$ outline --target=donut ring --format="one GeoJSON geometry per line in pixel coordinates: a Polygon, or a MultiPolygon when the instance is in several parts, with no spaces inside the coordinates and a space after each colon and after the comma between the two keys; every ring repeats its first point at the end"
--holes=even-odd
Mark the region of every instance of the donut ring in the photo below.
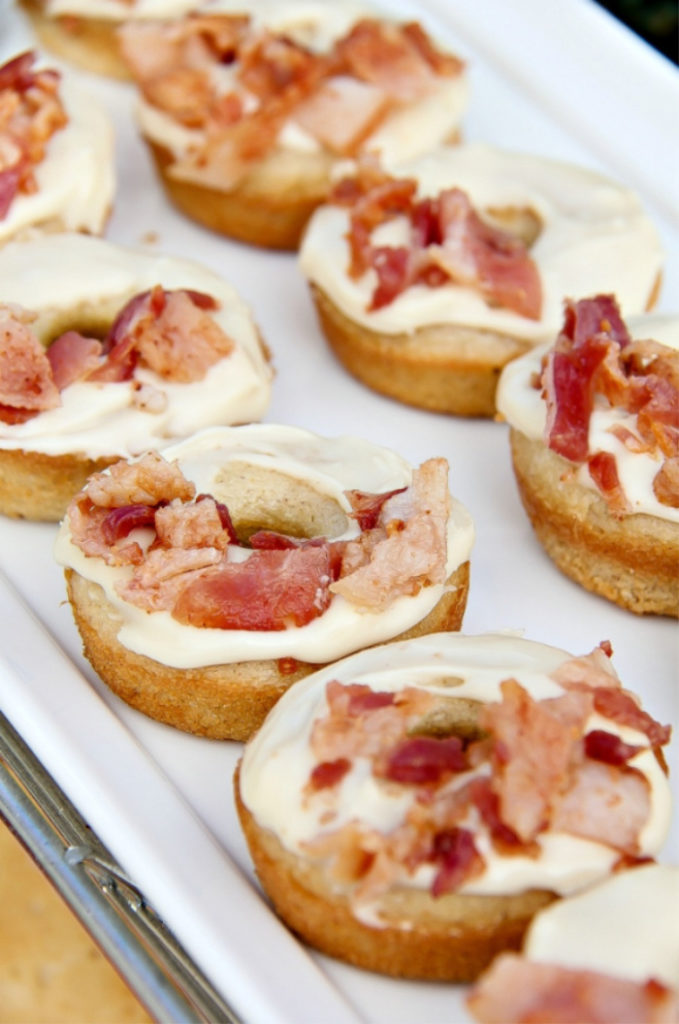
{"type": "Polygon", "coordinates": [[[333,170],[343,160],[363,151],[403,157],[458,138],[460,120],[466,101],[466,81],[461,60],[440,52],[415,22],[402,26],[354,5],[311,4],[268,4],[253,15],[200,13],[164,24],[129,22],[121,31],[122,52],[141,91],[137,112],[140,129],[154,159],[163,185],[173,203],[191,218],[217,232],[250,244],[279,249],[296,249],[311,212],[327,197],[333,170]],[[195,68],[195,45],[194,32],[199,33],[206,56],[205,67],[195,68]]]}
{"type": "MultiPolygon", "coordinates": [[[[636,314],[654,305],[663,261],[658,236],[633,193],[593,172],[542,158],[497,150],[477,143],[441,149],[383,172],[382,180],[353,199],[351,182],[362,183],[362,170],[335,187],[336,200],[315,211],[300,247],[299,265],[310,285],[322,332],[338,359],[352,375],[374,390],[405,403],[438,412],[469,416],[493,416],[498,376],[503,366],[558,330],[564,296],[579,295],[583,288],[617,294],[625,311],[636,314]],[[517,284],[507,297],[507,269],[492,264],[498,240],[478,257],[476,234],[463,244],[453,234],[447,244],[435,212],[429,215],[434,233],[442,231],[444,242],[414,243],[420,229],[391,214],[384,182],[414,184],[415,194],[400,205],[414,211],[426,200],[442,203],[441,196],[459,188],[472,205],[460,231],[467,232],[471,218],[482,215],[477,236],[500,227],[505,250],[519,246],[529,259],[512,271],[517,284]],[[349,217],[360,208],[369,225],[377,207],[387,218],[366,239],[349,217]],[[451,273],[469,275],[469,260],[479,261],[469,284],[456,283],[459,277],[441,279],[440,259],[451,273]],[[535,304],[521,311],[527,268],[531,267],[535,304]],[[351,263],[367,259],[366,271],[352,277],[351,263]],[[382,284],[377,276],[377,263],[384,267],[382,284]],[[414,272],[425,258],[427,269],[414,272]]],[[[451,215],[440,214],[444,223],[457,224],[451,215]]]]}
{"type": "Polygon", "coordinates": [[[246,422],[261,417],[268,405],[272,377],[267,355],[248,308],[231,287],[211,271],[187,261],[142,253],[89,236],[64,234],[11,243],[0,252],[0,324],[4,338],[0,375],[0,510],[4,515],[51,521],[61,519],[72,496],[83,487],[89,475],[120,459],[162,446],[212,424],[246,422]],[[217,347],[204,371],[196,368],[185,339],[179,366],[139,362],[121,378],[96,380],[77,377],[60,391],[51,406],[41,411],[22,393],[7,394],[15,366],[24,366],[23,381],[47,372],[51,389],[54,372],[37,342],[47,347],[47,357],[53,360],[51,344],[70,330],[98,338],[112,337],[116,316],[136,296],[154,291],[189,290],[206,308],[197,313],[217,347]],[[14,415],[26,400],[34,414],[21,423],[14,415]],[[9,356],[9,330],[16,331],[17,318],[22,319],[9,356]]]}
{"type": "MultiPolygon", "coordinates": [[[[543,393],[532,384],[541,379],[543,363],[554,347],[547,343],[519,359],[503,372],[498,392],[498,409],[509,424],[512,462],[521,500],[540,543],[559,569],[586,589],[635,613],[679,616],[679,496],[676,485],[663,501],[655,494],[654,483],[662,474],[666,456],[655,445],[630,448],[624,437],[639,436],[638,417],[597,397],[589,422],[587,451],[571,459],[547,444],[548,407],[543,393]],[[597,484],[590,468],[603,456],[612,460],[619,489],[602,490],[606,483],[597,484]],[[628,432],[617,437],[614,430],[628,432]]],[[[629,318],[628,325],[633,339],[657,339],[657,350],[679,365],[679,318],[656,315],[629,318]]],[[[575,308],[598,303],[597,299],[575,304],[575,308]]],[[[670,406],[678,401],[676,387],[670,406]]]]}
{"type": "MultiPolygon", "coordinates": [[[[192,491],[182,494],[182,512],[197,511],[205,497],[193,502],[190,494],[209,495],[228,509],[237,542],[228,543],[226,560],[245,564],[223,570],[236,576],[226,596],[197,593],[178,576],[181,587],[155,602],[153,584],[172,575],[160,570],[105,564],[111,550],[86,546],[93,530],[80,528],[82,517],[104,515],[91,506],[94,483],[107,487],[120,467],[93,479],[71,505],[57,540],[56,558],[66,569],[69,595],[86,654],[101,678],[123,699],[147,715],[187,731],[213,738],[247,739],[288,686],[321,665],[390,637],[460,627],[466,602],[473,527],[466,509],[448,495],[445,460],[431,460],[416,471],[393,452],[354,438],[326,439],[297,428],[265,425],[210,429],[164,451],[165,460],[191,480],[192,491]],[[359,522],[349,497],[357,491],[381,495],[372,517],[359,522]],[[387,540],[368,550],[368,561],[357,556],[364,540],[387,540]],[[152,595],[143,608],[134,603],[139,587],[152,595]],[[301,540],[270,543],[271,534],[301,540]],[[279,547],[297,550],[259,551],[254,547],[279,547]]],[[[225,541],[219,522],[207,542],[186,556],[219,565],[225,541]]],[[[110,502],[121,507],[141,500],[125,486],[110,502]]],[[[148,558],[163,559],[165,540],[156,540],[148,558]]],[[[120,466],[138,473],[145,461],[120,466]]]]}
{"type": "MultiPolygon", "coordinates": [[[[13,238],[44,232],[79,231],[99,235],[104,229],[112,209],[115,187],[113,128],[108,115],[82,88],[76,88],[69,78],[52,69],[41,67],[33,70],[34,54],[27,52],[12,59],[1,68],[0,98],[4,95],[11,101],[23,98],[29,82],[42,79],[47,82],[40,107],[36,98],[40,93],[34,86],[25,110],[18,109],[19,124],[10,123],[0,137],[10,153],[16,145],[15,131],[24,136],[24,144],[30,153],[44,152],[31,167],[32,184],[22,188],[21,182],[0,219],[0,245],[13,238]]],[[[9,162],[5,168],[8,172],[13,168],[9,162]]]]}
{"type": "Polygon", "coordinates": [[[669,738],[669,727],[652,727],[650,736],[618,726],[609,715],[587,713],[587,706],[602,693],[640,709],[620,687],[602,650],[578,659],[554,648],[507,635],[472,636],[440,634],[389,644],[349,657],[299,683],[283,697],[245,749],[235,780],[237,808],[257,874],[283,921],[312,946],[355,965],[394,976],[464,982],[474,979],[501,949],[516,948],[532,915],[557,897],[608,876],[620,862],[620,845],[638,844],[652,857],[664,840],[671,816],[669,786],[656,746],[669,738]],[[625,839],[625,815],[603,827],[598,822],[599,807],[588,811],[582,797],[591,786],[611,787],[611,800],[629,771],[644,773],[654,795],[625,839]],[[568,705],[582,699],[580,724],[561,749],[573,766],[572,789],[559,798],[548,751],[565,725],[547,728],[552,709],[568,705]],[[614,769],[595,761],[594,740],[575,739],[598,729],[638,744],[632,767],[614,769]],[[518,830],[527,847],[512,845],[518,830]],[[472,742],[468,760],[455,761],[472,742]]]}

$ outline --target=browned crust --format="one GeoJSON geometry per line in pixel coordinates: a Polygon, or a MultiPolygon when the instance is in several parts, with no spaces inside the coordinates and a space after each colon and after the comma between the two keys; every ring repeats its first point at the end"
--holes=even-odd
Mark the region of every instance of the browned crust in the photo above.
{"type": "Polygon", "coordinates": [[[0,514],[15,518],[55,522],[62,518],[73,495],[83,488],[91,474],[102,470],[118,460],[115,456],[90,459],[80,454],[69,454],[54,456],[32,451],[0,449],[0,514]]]}
{"type": "Polygon", "coordinates": [[[44,48],[59,57],[85,70],[124,80],[130,80],[130,74],[121,56],[116,33],[117,22],[109,19],[92,18],[74,15],[47,16],[39,0],[21,0],[22,6],[28,14],[37,37],[44,48]]]}
{"type": "Polygon", "coordinates": [[[611,515],[605,502],[599,495],[571,479],[572,465],[538,441],[531,440],[515,429],[510,429],[510,440],[513,464],[521,499],[538,538],[550,557],[563,572],[587,589],[637,614],[655,614],[679,617],[679,524],[640,514],[617,518],[611,515]]]}
{"type": "MultiPolygon", "coordinates": [[[[125,702],[150,717],[187,732],[215,739],[246,740],[261,724],[269,710],[292,684],[322,666],[288,659],[241,662],[188,669],[174,668],[128,650],[116,638],[122,620],[100,587],[71,570],[66,570],[67,591],[86,656],[102,680],[125,702]]],[[[451,575],[448,589],[433,610],[414,627],[400,635],[399,639],[445,630],[459,630],[463,619],[469,584],[469,565],[467,561],[451,575]]]]}
{"type": "Polygon", "coordinates": [[[308,157],[278,153],[258,163],[239,184],[228,190],[221,190],[174,177],[171,172],[173,158],[169,151],[151,140],[147,140],[160,177],[171,201],[190,218],[222,235],[260,247],[292,251],[296,250],[306,223],[315,209],[327,196],[333,157],[314,153],[308,157]]]}
{"type": "Polygon", "coordinates": [[[504,365],[530,348],[530,344],[508,336],[454,325],[433,325],[419,328],[412,333],[382,334],[367,328],[347,317],[319,287],[312,283],[311,291],[323,333],[339,360],[351,374],[374,390],[409,405],[437,412],[474,417],[492,417],[496,412],[495,397],[498,378],[504,365]]]}
{"type": "Polygon", "coordinates": [[[379,904],[386,920],[383,927],[372,927],[353,916],[347,893],[332,883],[320,861],[315,863],[287,850],[269,830],[259,826],[241,798],[238,766],[234,782],[236,806],[257,875],[281,919],[306,942],[325,953],[365,969],[396,977],[466,983],[475,979],[499,951],[518,948],[532,916],[554,899],[554,894],[540,889],[512,895],[486,896],[450,893],[435,899],[428,892],[401,889],[387,895],[379,904]]]}

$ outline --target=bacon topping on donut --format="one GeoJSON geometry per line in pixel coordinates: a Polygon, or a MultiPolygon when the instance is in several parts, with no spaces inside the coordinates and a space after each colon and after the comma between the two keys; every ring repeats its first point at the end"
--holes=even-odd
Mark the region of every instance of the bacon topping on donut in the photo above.
{"type": "Polygon", "coordinates": [[[225,629],[278,630],[307,624],[327,609],[339,582],[345,599],[361,607],[382,609],[402,594],[417,593],[422,586],[445,579],[448,495],[446,461],[432,460],[413,472],[412,486],[378,495],[350,492],[349,496],[364,509],[367,524],[356,540],[330,541],[322,537],[298,538],[266,530],[253,532],[247,547],[240,542],[227,507],[207,494],[197,495],[176,466],[154,454],[132,463],[117,463],[107,472],[94,475],[68,508],[72,541],[88,555],[102,557],[108,564],[136,566],[129,577],[116,584],[122,597],[148,611],[165,610],[187,625],[225,629]],[[150,528],[144,549],[130,534],[139,527],[150,528]]]}
{"type": "MultiPolygon", "coordinates": [[[[203,379],[210,368],[233,351],[234,343],[209,313],[219,307],[211,296],[188,290],[167,291],[157,286],[132,298],[119,313],[103,342],[70,329],[59,336],[45,349],[31,328],[32,315],[15,307],[0,305],[0,329],[4,340],[0,357],[0,419],[10,423],[22,422],[41,412],[61,405],[60,391],[79,381],[98,383],[131,381],[137,366],[149,368],[165,381],[189,383],[203,379]]],[[[143,406],[143,400],[134,394],[135,403],[143,406]]],[[[152,413],[157,406],[152,403],[146,407],[152,413]]]]}
{"type": "Polygon", "coordinates": [[[437,287],[451,282],[477,290],[489,305],[503,307],[529,319],[540,319],[542,289],[538,270],[521,239],[484,221],[461,189],[452,187],[433,197],[416,198],[416,181],[409,179],[394,179],[368,165],[366,170],[360,169],[357,178],[339,181],[330,200],[350,208],[349,248],[351,253],[349,274],[357,279],[370,269],[377,278],[368,309],[377,310],[391,303],[408,288],[414,285],[437,287]],[[398,245],[380,244],[374,233],[379,226],[398,217],[403,227],[404,241],[398,245]]]}
{"type": "Polygon", "coordinates": [[[24,52],[0,67],[0,220],[5,218],[15,197],[20,194],[31,195],[39,189],[34,170],[45,158],[49,141],[53,135],[67,124],[68,119],[58,94],[60,75],[56,70],[34,70],[35,52],[24,52]]]}
{"type": "MultiPolygon", "coordinates": [[[[592,654],[563,664],[563,678],[574,681],[560,696],[536,701],[515,678],[502,681],[499,700],[481,705],[475,727],[461,735],[441,724],[455,719],[454,701],[413,686],[394,691],[374,690],[365,684],[330,681],[326,686],[326,710],[314,720],[309,747],[316,761],[305,790],[305,802],[313,802],[316,792],[337,786],[357,766],[359,781],[368,769],[376,785],[404,806],[401,819],[385,833],[356,817],[343,827],[325,829],[322,835],[306,844],[310,853],[327,859],[332,876],[352,884],[356,901],[376,898],[392,884],[428,865],[435,865],[430,890],[435,897],[460,888],[485,870],[484,850],[490,845],[500,856],[540,857],[542,837],[549,833],[566,833],[605,845],[624,859],[639,857],[639,837],[652,809],[647,779],[633,764],[637,756],[669,741],[669,731],[649,718],[644,731],[650,742],[625,743],[616,731],[619,696],[626,696],[614,676],[602,668],[600,648],[592,654]],[[594,710],[610,723],[607,729],[588,727],[594,710]],[[611,691],[610,708],[601,697],[601,691],[611,691]]],[[[323,804],[326,824],[332,821],[330,805],[323,804]]]]}
{"type": "Polygon", "coordinates": [[[679,1019],[679,994],[656,980],[638,982],[594,971],[532,961],[513,953],[504,953],[496,959],[467,997],[467,1005],[474,1018],[482,1024],[554,1024],[558,1022],[596,1022],[600,1024],[665,1024],[679,1019]]]}
{"type": "Polygon", "coordinates": [[[632,341],[613,297],[601,295],[590,299],[566,302],[564,325],[547,359],[542,381],[547,410],[545,441],[551,449],[572,462],[586,464],[592,479],[614,514],[621,515],[631,510],[619,480],[615,456],[611,452],[591,450],[589,438],[591,417],[596,410],[618,409],[625,422],[613,426],[610,431],[629,451],[651,453],[660,464],[653,483],[654,491],[659,502],[679,508],[679,392],[679,352],[652,340],[632,341]]]}
{"type": "Polygon", "coordinates": [[[441,79],[460,75],[464,66],[458,58],[439,52],[418,23],[389,24],[370,18],[361,19],[326,53],[318,53],[296,41],[292,35],[259,27],[243,15],[193,15],[168,23],[127,23],[120,32],[122,54],[147,101],[196,133],[196,144],[170,168],[172,175],[224,189],[234,187],[257,161],[272,151],[286,122],[294,124],[333,153],[353,156],[393,109],[429,93],[441,79]]]}

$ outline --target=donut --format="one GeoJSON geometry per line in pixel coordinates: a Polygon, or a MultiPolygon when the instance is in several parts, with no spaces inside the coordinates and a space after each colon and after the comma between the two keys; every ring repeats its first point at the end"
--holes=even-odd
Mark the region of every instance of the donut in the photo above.
{"type": "Polygon", "coordinates": [[[85,235],[63,234],[10,243],[0,253],[0,513],[8,516],[51,521],[61,519],[71,498],[83,487],[89,475],[122,458],[159,448],[208,425],[254,421],[265,412],[270,398],[271,372],[268,357],[249,310],[231,286],[212,272],[192,262],[140,252],[85,235]]]}
{"type": "Polygon", "coordinates": [[[510,634],[467,635],[443,633],[386,644],[344,659],[298,683],[284,695],[244,750],[234,781],[238,813],[258,878],[281,919],[313,948],[362,968],[398,977],[465,982],[473,980],[501,950],[518,947],[530,919],[543,907],[657,851],[667,835],[672,803],[661,751],[671,729],[654,721],[619,683],[604,643],[583,658],[510,634]]]}
{"type": "Polygon", "coordinates": [[[280,695],[297,680],[345,654],[398,636],[460,627],[466,602],[474,528],[467,510],[448,493],[446,460],[432,457],[416,469],[392,451],[353,437],[327,438],[290,426],[256,424],[212,429],[139,460],[125,461],[94,477],[72,501],[57,540],[56,559],[65,569],[69,596],[86,655],[101,678],[121,698],[150,717],[189,732],[218,739],[245,739],[256,729],[280,695]],[[128,535],[143,528],[139,542],[128,535]]]}
{"type": "Polygon", "coordinates": [[[162,24],[149,21],[129,23],[120,31],[122,53],[140,90],[138,121],[170,200],[189,217],[219,233],[257,246],[296,250],[302,230],[314,208],[327,197],[332,170],[344,159],[366,152],[402,159],[457,136],[467,93],[463,61],[436,48],[418,22],[400,23],[363,13],[357,6],[313,2],[263,5],[255,15],[203,12],[162,24]]]}
{"type": "Polygon", "coordinates": [[[518,359],[503,371],[498,391],[498,410],[509,425],[512,460],[520,496],[540,544],[560,570],[585,588],[634,613],[679,616],[679,317],[655,314],[622,319],[614,296],[601,295],[566,303],[562,329],[555,339],[518,359]]]}
{"type": "Polygon", "coordinates": [[[366,161],[336,183],[330,201],[314,212],[300,248],[299,265],[310,286],[323,334],[342,365],[360,381],[382,394],[424,409],[467,416],[494,416],[497,379],[503,366],[558,330],[563,298],[590,289],[616,291],[627,314],[640,312],[654,303],[663,259],[657,234],[633,192],[593,172],[548,159],[475,144],[447,146],[388,170],[366,161]]]}
{"type": "Polygon", "coordinates": [[[113,141],[113,129],[107,114],[66,76],[49,67],[34,67],[37,55],[28,51],[15,56],[0,68],[0,102],[4,110],[0,125],[0,143],[3,155],[0,176],[0,245],[20,235],[60,231],[80,231],[97,234],[103,231],[112,208],[115,185],[113,141]]]}
{"type": "Polygon", "coordinates": [[[497,958],[468,996],[467,1004],[475,1020],[485,1024],[552,1024],[555,1019],[601,1024],[640,1023],[654,1024],[679,1019],[679,866],[652,863],[615,875],[582,893],[551,905],[535,916],[525,937],[522,954],[506,953],[497,958]]]}

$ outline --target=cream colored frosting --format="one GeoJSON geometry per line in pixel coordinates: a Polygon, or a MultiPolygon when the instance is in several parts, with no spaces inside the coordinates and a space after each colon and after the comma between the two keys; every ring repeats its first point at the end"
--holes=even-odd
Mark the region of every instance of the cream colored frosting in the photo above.
{"type": "MultiPolygon", "coordinates": [[[[489,306],[476,289],[451,283],[433,288],[419,284],[408,288],[386,307],[367,312],[376,279],[371,269],[357,281],[349,277],[348,210],[327,204],[314,212],[299,253],[300,267],[307,278],[321,288],[344,314],[374,331],[395,334],[437,324],[467,326],[536,342],[552,335],[561,323],[564,297],[615,292],[624,314],[640,313],[645,308],[663,262],[658,234],[632,191],[589,170],[531,155],[508,152],[477,143],[457,146],[445,146],[418,159],[387,167],[397,177],[415,177],[420,197],[436,195],[445,188],[460,187],[478,210],[509,207],[528,208],[538,216],[543,230],[529,251],[539,270],[543,295],[541,319],[533,321],[509,310],[489,306]]],[[[392,245],[400,222],[387,224],[392,245]]]]}
{"type": "Polygon", "coordinates": [[[43,224],[52,229],[56,226],[63,231],[86,231],[97,235],[103,230],[113,204],[115,187],[113,129],[108,115],[90,98],[82,87],[78,88],[64,74],[59,87],[59,93],[69,120],[63,129],[58,130],[49,140],[45,159],[34,168],[38,190],[30,195],[19,194],[12,202],[6,217],[0,220],[0,243],[35,227],[39,230],[43,224]]]}
{"type": "MultiPolygon", "coordinates": [[[[457,132],[468,101],[468,85],[466,75],[462,73],[452,77],[441,76],[436,85],[428,95],[389,114],[377,129],[362,144],[362,152],[377,152],[383,160],[392,162],[410,159],[452,138],[457,132]]],[[[290,36],[301,44],[319,53],[328,52],[337,39],[344,35],[361,14],[380,14],[375,8],[354,4],[344,5],[313,2],[283,4],[271,2],[257,7],[253,23],[290,36]]],[[[168,149],[179,159],[203,141],[203,134],[188,129],[141,98],[137,106],[137,116],[143,135],[168,149]]],[[[320,143],[294,121],[294,114],[282,128],[277,140],[277,148],[298,153],[312,153],[321,151],[320,143]]],[[[207,9],[227,11],[240,9],[234,0],[218,0],[207,9]]],[[[239,89],[234,81],[231,88],[239,89]]]]}
{"type": "MultiPolygon", "coordinates": [[[[589,436],[589,451],[607,451],[615,457],[619,480],[632,512],[649,514],[672,522],[679,522],[679,510],[658,502],[653,490],[653,480],[661,465],[661,458],[648,453],[630,451],[609,429],[615,425],[627,425],[634,430],[635,417],[619,409],[594,409],[590,419],[589,436]]],[[[546,404],[539,389],[532,386],[535,375],[540,373],[542,356],[552,347],[553,340],[532,350],[506,366],[501,374],[496,397],[498,411],[510,425],[532,440],[543,440],[546,424],[546,404]]],[[[649,314],[627,318],[627,325],[632,337],[639,340],[652,339],[674,349],[679,349],[679,317],[657,314],[649,314]]],[[[577,471],[576,480],[592,490],[598,490],[585,464],[577,471]]]]}
{"type": "Polygon", "coordinates": [[[112,319],[130,298],[159,284],[167,289],[184,288],[207,293],[216,299],[220,307],[210,314],[235,344],[232,352],[211,367],[203,379],[192,383],[169,382],[147,368],[137,368],[134,379],[150,386],[161,401],[159,411],[146,411],[135,406],[135,381],[109,383],[77,382],[61,391],[62,405],[15,426],[0,422],[0,448],[41,452],[50,455],[81,453],[92,459],[109,455],[127,457],[160,447],[212,424],[246,422],[261,417],[269,404],[272,374],[261,348],[250,310],[230,285],[206,268],[192,262],[140,252],[87,236],[67,233],[7,244],[0,252],[0,302],[16,304],[39,314],[34,326],[40,334],[43,321],[61,320],[59,332],[78,326],[77,309],[85,303],[94,308],[105,307],[112,319]]]}
{"type": "MultiPolygon", "coordinates": [[[[115,591],[115,583],[129,575],[132,569],[107,566],[101,558],[85,556],[71,541],[67,522],[63,523],[55,547],[57,562],[100,584],[124,619],[118,638],[125,647],[165,664],[183,668],[288,656],[321,664],[370,644],[382,642],[413,626],[427,615],[444,593],[445,583],[423,587],[417,595],[396,597],[383,612],[362,611],[339,595],[333,595],[329,608],[318,618],[301,627],[272,632],[199,628],[181,624],[167,612],[146,612],[122,600],[115,591]]],[[[343,491],[353,489],[379,493],[410,485],[413,468],[395,452],[353,437],[327,439],[296,427],[258,424],[238,427],[207,430],[163,451],[164,458],[177,461],[185,476],[195,484],[198,493],[208,493],[228,504],[228,496],[220,479],[225,465],[232,461],[272,470],[309,484],[322,495],[330,496],[346,514],[351,507],[343,491]]],[[[472,521],[465,508],[453,498],[447,533],[447,576],[468,559],[475,535],[472,521]]],[[[355,520],[347,518],[344,539],[359,533],[355,520]]]]}
{"type": "MultiPolygon", "coordinates": [[[[414,684],[435,694],[488,702],[500,699],[500,683],[510,677],[517,680],[536,700],[560,696],[564,691],[551,674],[572,656],[563,651],[509,634],[464,635],[448,633],[431,635],[364,651],[316,673],[296,684],[280,701],[245,750],[240,774],[242,799],[260,825],[273,831],[282,843],[296,854],[305,855],[305,843],[354,820],[386,832],[401,823],[413,798],[412,793],[377,784],[363,758],[355,758],[349,772],[333,791],[331,821],[328,800],[305,800],[302,795],[315,761],[309,745],[313,723],[327,712],[326,685],[330,680],[367,685],[376,690],[397,691],[414,684]]],[[[531,888],[547,888],[562,894],[573,892],[609,874],[619,855],[608,846],[572,835],[546,832],[537,837],[541,852],[537,858],[514,855],[502,856],[480,837],[474,839],[487,862],[485,872],[460,888],[460,892],[494,894],[516,892],[531,888]]],[[[666,838],[671,814],[670,787],[643,734],[605,719],[605,729],[646,748],[629,762],[650,781],[651,809],[640,838],[641,852],[654,856],[666,838]]],[[[433,877],[434,867],[424,865],[405,884],[428,889],[433,877]]],[[[602,720],[595,713],[587,728],[601,728],[602,720]]]]}
{"type": "Polygon", "coordinates": [[[532,961],[557,964],[568,968],[592,970],[638,982],[653,978],[679,990],[679,867],[666,864],[649,864],[614,875],[582,893],[550,905],[534,918],[524,941],[524,954],[532,961]]]}

